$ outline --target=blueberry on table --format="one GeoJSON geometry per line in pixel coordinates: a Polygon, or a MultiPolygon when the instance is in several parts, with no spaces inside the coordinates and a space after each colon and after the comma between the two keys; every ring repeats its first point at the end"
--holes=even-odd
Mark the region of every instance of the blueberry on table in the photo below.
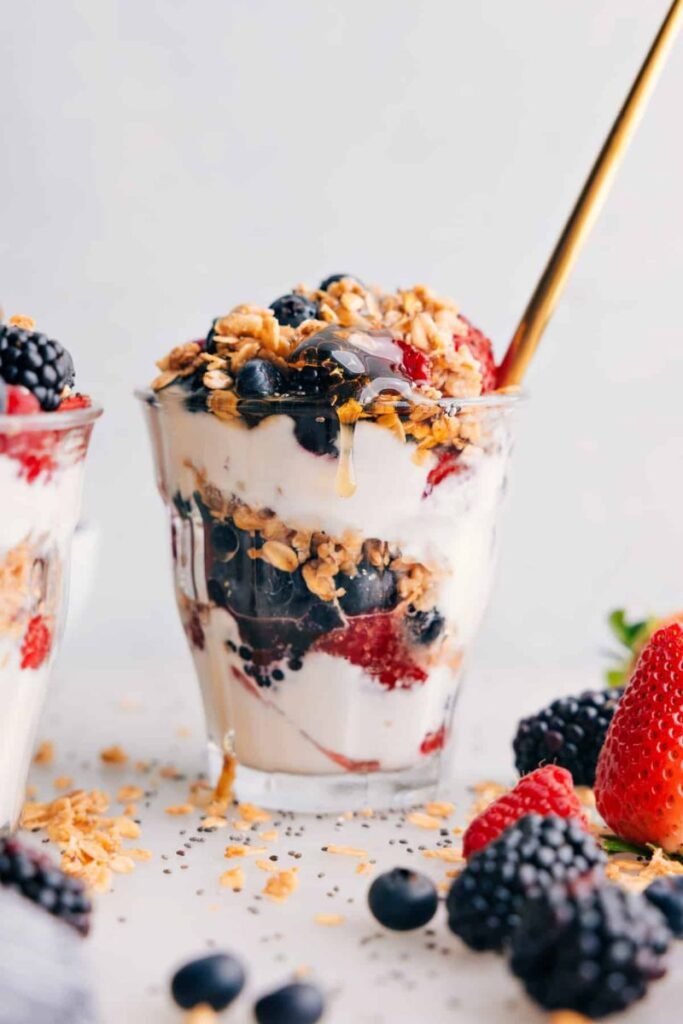
{"type": "Polygon", "coordinates": [[[398,931],[408,931],[424,926],[432,919],[437,909],[438,899],[436,887],[430,879],[419,873],[405,868],[396,868],[378,876],[370,887],[368,894],[368,903],[373,916],[387,928],[398,931]]]}
{"type": "Polygon", "coordinates": [[[191,1009],[201,1004],[207,1004],[216,1011],[222,1011],[239,995],[245,983],[245,972],[239,960],[230,954],[218,953],[194,960],[181,967],[174,975],[171,982],[171,990],[173,998],[177,1005],[184,1009],[191,1009]]]}
{"type": "Polygon", "coordinates": [[[297,982],[285,986],[259,999],[254,1006],[254,1013],[258,1024],[315,1024],[321,1018],[325,1008],[324,996],[318,987],[309,983],[297,982]]]}
{"type": "Polygon", "coordinates": [[[242,398],[265,398],[282,393],[285,383],[284,376],[278,367],[270,361],[258,358],[254,358],[246,362],[237,373],[235,380],[235,387],[238,395],[242,398]]]}
{"type": "Polygon", "coordinates": [[[316,302],[298,293],[291,293],[276,299],[269,307],[273,312],[280,325],[285,326],[297,327],[306,320],[317,319],[319,310],[316,302]]]}
{"type": "Polygon", "coordinates": [[[646,888],[643,893],[645,898],[662,912],[673,935],[678,938],[683,938],[683,875],[662,877],[657,879],[646,888]]]}
{"type": "Polygon", "coordinates": [[[337,282],[345,279],[349,279],[361,284],[358,278],[351,274],[337,273],[327,277],[319,283],[319,290],[324,291],[328,290],[331,285],[337,282]]]}

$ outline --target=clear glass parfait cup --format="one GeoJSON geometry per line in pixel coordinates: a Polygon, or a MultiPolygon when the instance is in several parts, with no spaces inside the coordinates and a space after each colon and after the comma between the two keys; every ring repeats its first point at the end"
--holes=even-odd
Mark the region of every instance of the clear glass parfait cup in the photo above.
{"type": "Polygon", "coordinates": [[[36,732],[65,619],[71,543],[79,515],[84,462],[94,422],[103,412],[97,405],[60,412],[0,415],[0,640],[0,691],[4,700],[0,724],[0,835],[15,830],[25,796],[26,783],[36,732]]]}
{"type": "Polygon", "coordinates": [[[202,692],[214,776],[226,751],[238,757],[237,796],[279,809],[318,811],[407,805],[432,796],[447,761],[463,664],[487,602],[495,554],[496,527],[511,447],[512,415],[519,396],[498,394],[428,403],[447,443],[429,447],[404,430],[408,409],[395,402],[389,415],[341,423],[333,409],[309,399],[272,398],[241,402],[239,417],[229,403],[211,413],[181,390],[139,391],[151,437],[158,486],[170,516],[176,599],[202,692]]]}

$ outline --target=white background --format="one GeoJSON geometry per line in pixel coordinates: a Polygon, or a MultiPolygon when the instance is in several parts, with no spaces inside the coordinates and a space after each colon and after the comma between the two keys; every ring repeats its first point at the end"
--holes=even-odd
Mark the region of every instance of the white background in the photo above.
{"type": "MultiPolygon", "coordinates": [[[[124,669],[144,652],[187,658],[172,604],[165,524],[132,386],[151,379],[154,360],[173,344],[205,333],[212,317],[240,301],[268,302],[295,283],[343,270],[390,286],[425,281],[458,299],[466,313],[491,334],[501,352],[667,4],[661,0],[357,0],[334,3],[318,0],[157,0],[29,0],[5,6],[0,44],[0,292],[6,313],[24,312],[73,349],[82,386],[92,385],[108,410],[96,431],[86,486],[86,515],[103,530],[97,585],[78,635],[72,633],[66,659],[106,659],[124,669]]],[[[615,604],[666,610],[680,603],[681,283],[683,264],[680,104],[683,87],[683,40],[667,70],[610,199],[529,375],[532,400],[523,416],[495,596],[478,645],[479,664],[517,666],[523,671],[598,660],[605,611],[615,604]]]]}

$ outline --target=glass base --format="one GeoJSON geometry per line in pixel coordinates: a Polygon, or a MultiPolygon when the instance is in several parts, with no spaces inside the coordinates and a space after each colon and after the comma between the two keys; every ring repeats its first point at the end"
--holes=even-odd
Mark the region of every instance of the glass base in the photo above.
{"type": "MultiPolygon", "coordinates": [[[[377,810],[385,810],[407,808],[435,798],[439,783],[442,759],[439,752],[421,760],[418,765],[401,771],[310,775],[260,771],[238,765],[235,786],[236,797],[239,801],[253,803],[272,810],[291,811],[310,813],[341,813],[345,811],[357,811],[367,807],[377,810]]],[[[223,763],[223,753],[216,744],[209,742],[209,771],[212,784],[217,782],[223,763]]]]}

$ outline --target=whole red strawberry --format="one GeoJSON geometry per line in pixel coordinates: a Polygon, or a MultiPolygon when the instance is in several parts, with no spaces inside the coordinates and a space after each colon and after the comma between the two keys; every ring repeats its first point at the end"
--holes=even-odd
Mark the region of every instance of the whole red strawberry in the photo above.
{"type": "Polygon", "coordinates": [[[573,785],[572,775],[565,769],[554,765],[547,765],[523,776],[514,788],[493,803],[471,822],[463,837],[463,854],[467,858],[501,835],[504,830],[527,814],[554,815],[564,818],[576,818],[587,828],[587,823],[573,785]]]}
{"type": "Polygon", "coordinates": [[[632,842],[656,844],[673,853],[683,844],[683,629],[678,622],[656,632],[642,650],[634,672],[612,720],[598,761],[595,788],[597,808],[608,825],[618,836],[632,842]]]}

